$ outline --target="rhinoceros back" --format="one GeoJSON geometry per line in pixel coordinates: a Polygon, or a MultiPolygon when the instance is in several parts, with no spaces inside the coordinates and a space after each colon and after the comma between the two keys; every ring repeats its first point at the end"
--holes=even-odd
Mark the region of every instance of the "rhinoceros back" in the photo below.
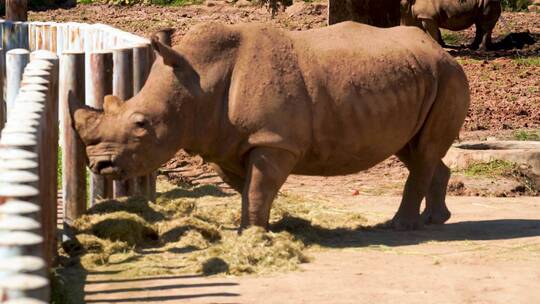
{"type": "Polygon", "coordinates": [[[453,61],[440,47],[420,30],[412,27],[399,27],[388,29],[382,29],[351,22],[345,22],[329,28],[298,33],[292,35],[299,63],[312,104],[312,143],[310,149],[305,154],[304,159],[295,172],[302,174],[346,174],[369,168],[401,149],[416,134],[423,124],[434,101],[437,92],[439,67],[442,61],[453,61]]]}

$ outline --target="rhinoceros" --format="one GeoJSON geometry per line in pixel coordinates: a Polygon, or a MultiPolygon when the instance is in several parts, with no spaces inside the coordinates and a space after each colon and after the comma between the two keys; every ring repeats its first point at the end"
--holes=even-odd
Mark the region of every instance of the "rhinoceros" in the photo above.
{"type": "Polygon", "coordinates": [[[401,0],[402,11],[401,16],[401,25],[408,25],[417,26],[423,29],[432,37],[443,46],[445,45],[441,35],[440,28],[456,31],[467,29],[474,24],[476,28],[476,34],[473,42],[469,47],[476,50],[480,45],[480,49],[490,49],[492,44],[491,37],[492,31],[501,15],[501,0],[401,0]]]}
{"type": "Polygon", "coordinates": [[[416,229],[427,223],[443,223],[451,216],[444,201],[450,172],[441,160],[457,136],[466,116],[469,103],[468,81],[460,65],[423,31],[415,27],[398,27],[383,29],[352,22],[344,22],[330,27],[299,32],[289,32],[261,24],[227,25],[208,23],[193,27],[174,48],[167,46],[154,36],[150,41],[157,55],[145,84],[138,94],[124,102],[113,96],[105,97],[103,111],[85,107],[71,108],[74,125],[85,145],[90,167],[93,172],[122,179],[148,174],[168,160],[180,149],[202,156],[232,188],[242,194],[241,230],[251,224],[268,228],[271,205],[279,190],[290,174],[331,176],[355,173],[369,168],[393,155],[403,161],[410,172],[399,209],[391,222],[395,229],[416,229]],[[428,202],[421,216],[420,205],[425,196],[428,202]]]}

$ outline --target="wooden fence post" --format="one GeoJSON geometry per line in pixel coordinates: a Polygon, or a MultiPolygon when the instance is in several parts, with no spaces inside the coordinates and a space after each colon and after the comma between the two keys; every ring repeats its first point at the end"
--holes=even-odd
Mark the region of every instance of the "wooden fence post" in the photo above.
{"type": "MultiPolygon", "coordinates": [[[[151,64],[151,49],[149,44],[142,44],[133,48],[133,94],[135,95],[141,90],[144,85],[148,76],[151,64]]],[[[154,199],[152,195],[152,182],[156,181],[153,179],[154,173],[144,176],[136,177],[138,194],[145,196],[148,199],[153,201],[154,199]]]]}
{"type": "Polygon", "coordinates": [[[9,118],[10,110],[12,107],[19,90],[23,72],[25,67],[29,61],[29,51],[22,49],[14,49],[7,52],[6,59],[6,100],[7,114],[9,118]]]}
{"type": "MultiPolygon", "coordinates": [[[[45,177],[47,181],[46,197],[42,201],[43,214],[42,223],[45,231],[44,254],[48,265],[51,266],[56,254],[56,228],[57,222],[58,178],[57,174],[59,133],[58,122],[58,67],[59,65],[58,58],[54,53],[47,51],[36,51],[31,53],[31,62],[26,67],[23,78],[23,82],[36,79],[38,77],[45,78],[48,85],[47,93],[45,117],[46,119],[43,128],[45,130],[46,144],[42,145],[40,151],[46,158],[46,162],[45,177]]],[[[38,84],[40,81],[33,81],[38,84]]]]}
{"type": "Polygon", "coordinates": [[[16,99],[16,106],[25,107],[40,105],[42,107],[40,123],[40,127],[37,133],[38,139],[37,146],[39,169],[39,177],[38,188],[40,193],[39,198],[39,202],[41,210],[41,217],[39,220],[42,225],[42,235],[44,239],[43,246],[43,255],[48,267],[52,266],[54,255],[55,257],[56,215],[56,206],[57,202],[56,197],[52,198],[56,193],[55,183],[57,182],[51,178],[53,176],[52,171],[56,172],[56,164],[51,163],[51,152],[57,144],[55,146],[51,140],[51,133],[53,133],[52,120],[52,110],[49,106],[51,98],[50,89],[50,73],[43,71],[39,73],[32,71],[27,71],[23,78],[21,90],[16,99]],[[28,74],[42,74],[38,76],[33,76],[28,74]]]}
{"type": "MultiPolygon", "coordinates": [[[[112,94],[113,57],[112,51],[98,51],[90,54],[90,62],[91,88],[87,95],[88,96],[87,101],[88,105],[98,109],[103,109],[104,96],[112,94]]],[[[95,204],[96,200],[106,198],[113,198],[113,184],[111,179],[92,173],[91,172],[90,189],[90,204],[95,204]]]]}
{"type": "Polygon", "coordinates": [[[5,65],[4,64],[5,56],[4,49],[0,48],[0,133],[3,128],[6,120],[7,115],[6,112],[6,105],[4,101],[4,79],[5,81],[4,72],[5,65]]]}
{"type": "Polygon", "coordinates": [[[17,21],[27,21],[27,0],[5,0],[6,19],[8,20],[17,21]]]}
{"type": "MultiPolygon", "coordinates": [[[[113,50],[113,94],[123,101],[127,100],[133,96],[133,50],[130,48],[118,48],[113,50]]],[[[129,180],[114,181],[114,191],[115,197],[127,196],[136,193],[136,185],[134,179],[127,179],[129,180]]]]}
{"type": "Polygon", "coordinates": [[[64,109],[63,114],[63,127],[64,131],[62,160],[63,174],[63,192],[64,214],[64,240],[70,239],[72,231],[71,227],[75,219],[81,215],[86,209],[86,157],[83,143],[73,127],[72,118],[69,105],[70,103],[74,106],[83,106],[85,95],[84,66],[85,55],[83,52],[71,51],[65,51],[60,58],[60,82],[59,97],[61,105],[64,109]]]}
{"type": "Polygon", "coordinates": [[[172,34],[174,33],[174,29],[172,28],[165,28],[156,33],[157,36],[159,41],[168,46],[172,46],[172,34]]]}

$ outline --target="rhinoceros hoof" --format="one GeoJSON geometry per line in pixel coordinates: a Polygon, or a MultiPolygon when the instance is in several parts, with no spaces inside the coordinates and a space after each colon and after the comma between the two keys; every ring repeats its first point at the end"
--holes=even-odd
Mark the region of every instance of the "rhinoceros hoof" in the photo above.
{"type": "Polygon", "coordinates": [[[423,223],[427,225],[432,224],[438,225],[439,224],[443,224],[451,217],[451,213],[445,208],[444,210],[436,212],[432,211],[424,211],[421,216],[423,223]]]}
{"type": "Polygon", "coordinates": [[[399,231],[417,230],[422,228],[423,224],[422,220],[420,216],[410,217],[408,217],[397,215],[390,222],[393,229],[399,231]]]}

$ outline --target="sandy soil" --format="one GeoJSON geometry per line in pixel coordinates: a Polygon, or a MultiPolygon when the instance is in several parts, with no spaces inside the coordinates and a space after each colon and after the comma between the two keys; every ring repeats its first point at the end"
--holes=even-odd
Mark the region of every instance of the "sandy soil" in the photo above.
{"type": "MultiPolygon", "coordinates": [[[[387,230],[360,232],[347,239],[348,246],[311,252],[314,262],[304,265],[302,271],[259,277],[249,276],[240,278],[185,276],[111,281],[109,273],[89,273],[85,287],[87,303],[305,303],[540,303],[540,267],[540,198],[522,197],[515,198],[449,197],[449,205],[454,214],[449,224],[420,231],[399,233],[387,230]]],[[[538,42],[519,50],[492,52],[479,52],[460,49],[450,51],[462,64],[471,84],[472,104],[460,139],[513,138],[517,129],[540,130],[540,67],[538,61],[540,49],[540,15],[531,13],[504,13],[493,34],[496,41],[509,33],[530,31],[538,42]]],[[[325,26],[327,9],[323,3],[299,4],[271,20],[269,11],[255,6],[237,7],[221,1],[211,1],[208,5],[184,7],[157,7],[153,6],[113,7],[102,5],[81,5],[73,9],[60,9],[29,13],[30,20],[55,21],[102,22],[145,36],[163,27],[176,27],[175,43],[192,25],[207,21],[219,21],[231,24],[243,22],[263,22],[291,30],[302,30],[325,26]]],[[[366,214],[372,223],[379,223],[391,217],[397,206],[407,171],[394,157],[367,171],[345,177],[290,177],[282,190],[311,198],[323,197],[335,203],[366,214]]],[[[174,181],[185,183],[212,183],[225,187],[221,181],[200,159],[183,154],[164,167],[163,172],[174,181]]],[[[509,196],[520,181],[507,177],[470,179],[456,173],[451,183],[463,182],[467,195],[509,196]]],[[[456,45],[468,43],[473,38],[473,29],[456,34],[456,45]]]]}
{"type": "MultiPolygon", "coordinates": [[[[283,273],[265,276],[221,277],[208,278],[196,276],[160,277],[141,279],[111,281],[109,274],[94,273],[88,276],[85,288],[87,303],[133,303],[142,301],[146,303],[261,303],[308,303],[313,304],[322,303],[491,303],[540,303],[540,291],[537,287],[540,275],[540,198],[494,198],[452,197],[448,202],[453,212],[453,217],[447,225],[429,227],[422,231],[410,232],[396,232],[388,230],[360,231],[348,236],[346,246],[311,252],[314,261],[304,265],[300,272],[283,273]]],[[[373,224],[391,217],[397,206],[399,197],[334,197],[335,204],[364,213],[373,224]]]]}

